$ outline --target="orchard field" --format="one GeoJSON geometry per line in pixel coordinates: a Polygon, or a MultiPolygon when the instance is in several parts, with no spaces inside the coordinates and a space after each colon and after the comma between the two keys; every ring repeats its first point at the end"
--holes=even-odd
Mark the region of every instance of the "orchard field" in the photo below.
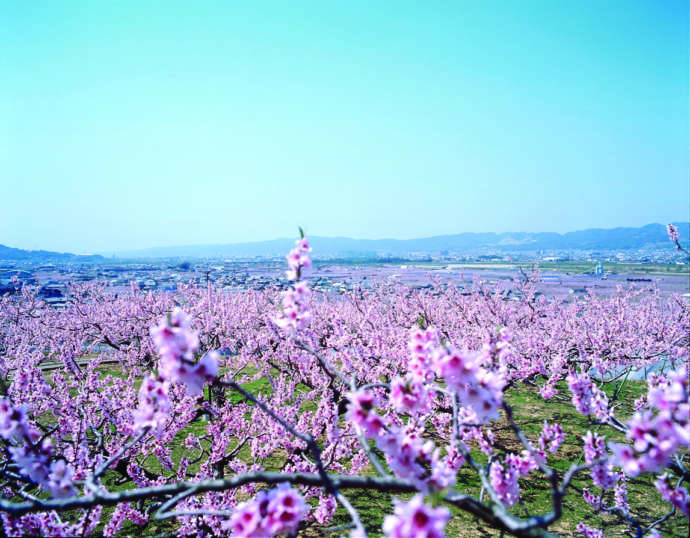
{"type": "Polygon", "coordinates": [[[498,290],[476,283],[469,295],[449,286],[418,290],[386,283],[332,297],[309,290],[309,245],[303,237],[288,257],[289,290],[221,292],[211,286],[183,285],[175,292],[141,292],[115,295],[97,284],[71,287],[65,310],[48,308],[29,286],[0,299],[0,434],[3,444],[1,517],[4,535],[322,536],[686,536],[688,531],[687,454],[690,438],[687,373],[690,339],[690,306],[686,297],[624,287],[610,296],[538,297],[530,278],[517,282],[520,300],[507,300],[498,290]]]}

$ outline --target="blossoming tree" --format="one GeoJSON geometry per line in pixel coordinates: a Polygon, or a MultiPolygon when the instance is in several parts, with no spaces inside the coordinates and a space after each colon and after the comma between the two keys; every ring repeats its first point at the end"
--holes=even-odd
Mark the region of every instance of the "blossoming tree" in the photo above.
{"type": "MultiPolygon", "coordinates": [[[[565,498],[578,495],[593,511],[620,519],[632,536],[651,536],[678,512],[688,516],[687,467],[683,459],[690,444],[690,412],[687,377],[690,307],[680,296],[664,301],[659,295],[630,288],[605,299],[591,294],[575,302],[538,298],[532,281],[522,282],[522,299],[513,302],[479,283],[470,295],[440,285],[430,292],[387,286],[330,297],[311,292],[307,279],[311,266],[309,242],[302,236],[287,257],[289,289],[225,294],[211,287],[182,286],[173,294],[134,291],[116,298],[100,285],[74,286],[64,312],[47,308],[28,286],[0,299],[0,372],[3,380],[0,419],[2,490],[0,513],[5,535],[117,535],[127,520],[141,526],[153,520],[175,520],[180,535],[291,536],[310,524],[329,525],[340,506],[351,522],[332,531],[364,537],[370,531],[393,537],[442,537],[453,513],[466,512],[492,528],[517,536],[547,536],[563,516],[565,498]],[[555,416],[536,433],[522,428],[521,410],[508,404],[509,394],[530,390],[547,406],[568,400],[588,427],[575,431],[555,416]],[[628,481],[653,473],[657,493],[668,505],[668,513],[652,519],[628,498],[628,481]],[[394,498],[380,529],[367,529],[351,498],[364,490],[394,498]],[[647,393],[635,402],[632,415],[620,415],[622,388],[631,372],[661,364],[669,368],[649,374],[647,393]],[[539,482],[548,493],[550,507],[542,513],[528,514],[522,499],[526,485],[539,482]],[[579,453],[556,460],[567,436],[582,438],[579,453]],[[498,427],[510,432],[510,447],[496,437],[498,427]],[[479,492],[466,484],[467,473],[475,478],[479,492]],[[587,487],[574,486],[584,475],[587,487]]],[[[604,536],[583,521],[575,530],[585,536],[604,536]]],[[[677,231],[669,227],[670,238],[679,246],[677,231]]]]}

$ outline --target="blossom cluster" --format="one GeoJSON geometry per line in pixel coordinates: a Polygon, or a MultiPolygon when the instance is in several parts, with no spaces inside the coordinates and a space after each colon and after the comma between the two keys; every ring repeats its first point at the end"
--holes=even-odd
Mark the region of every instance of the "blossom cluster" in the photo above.
{"type": "Polygon", "coordinates": [[[615,506],[627,513],[630,509],[628,502],[627,481],[625,474],[621,472],[616,472],[616,478],[617,482],[614,488],[614,492],[615,506]]]}
{"type": "Polygon", "coordinates": [[[519,484],[518,486],[519,471],[517,467],[507,462],[503,464],[498,461],[493,461],[490,467],[489,475],[491,484],[499,499],[505,506],[513,506],[519,501],[520,495],[519,484]]]}
{"type": "Polygon", "coordinates": [[[506,383],[505,377],[502,372],[487,369],[480,366],[487,355],[481,352],[450,350],[439,350],[435,357],[434,366],[435,373],[444,380],[449,388],[457,393],[462,405],[472,410],[478,423],[498,418],[498,409],[503,397],[503,388],[506,383]]]}
{"type": "Polygon", "coordinates": [[[415,415],[430,411],[430,401],[431,395],[426,385],[414,376],[408,374],[405,378],[396,377],[391,383],[390,399],[393,406],[397,412],[415,415]]]}
{"type": "Polygon", "coordinates": [[[432,364],[439,344],[439,336],[437,332],[434,328],[420,329],[415,328],[411,331],[408,345],[411,355],[408,364],[408,369],[412,377],[423,382],[428,382],[433,380],[432,364]]]}
{"type": "Polygon", "coordinates": [[[49,493],[54,497],[59,498],[69,497],[76,493],[72,480],[72,470],[63,459],[53,459],[54,450],[52,441],[48,438],[42,438],[38,430],[29,423],[26,408],[22,406],[15,406],[8,400],[3,397],[0,401],[0,436],[11,443],[8,449],[12,458],[19,468],[20,473],[49,493]]]}
{"type": "Polygon", "coordinates": [[[169,415],[172,405],[168,394],[169,386],[169,382],[158,379],[150,374],[142,382],[138,396],[138,406],[134,413],[134,429],[138,431],[148,428],[158,430],[163,427],[169,415]]]}
{"type": "Polygon", "coordinates": [[[631,446],[626,444],[610,443],[615,463],[619,465],[627,475],[634,477],[643,472],[656,472],[662,470],[669,462],[678,449],[690,446],[690,404],[688,398],[688,386],[687,369],[682,368],[671,372],[666,376],[652,376],[649,381],[647,400],[649,408],[635,413],[628,423],[627,438],[634,442],[631,446]]]}
{"type": "MultiPolygon", "coordinates": [[[[416,328],[411,331],[408,346],[411,353],[406,377],[395,377],[390,383],[389,404],[397,413],[405,413],[422,422],[424,414],[430,411],[430,403],[436,391],[449,392],[462,403],[463,422],[478,424],[497,417],[505,380],[502,372],[486,369],[482,365],[491,354],[495,355],[504,347],[505,335],[499,342],[498,351],[487,346],[480,352],[454,350],[442,344],[434,328],[416,328]],[[447,389],[441,389],[432,383],[437,378],[444,380],[447,389]]],[[[403,427],[376,412],[376,394],[370,389],[360,389],[349,394],[347,417],[365,437],[373,439],[384,454],[389,467],[398,477],[411,480],[421,492],[440,491],[455,484],[457,470],[465,461],[449,448],[444,458],[433,441],[424,439],[412,421],[403,427]]],[[[518,477],[531,463],[517,457],[509,460],[509,469],[515,469],[518,477]]],[[[483,437],[478,430],[471,434],[481,442],[483,437]]],[[[505,502],[513,504],[512,497],[508,495],[505,502]]],[[[499,470],[496,466],[494,472],[498,478],[499,470]]],[[[496,348],[497,341],[489,344],[496,348]]]]}
{"type": "Polygon", "coordinates": [[[538,445],[541,451],[545,453],[547,450],[551,453],[557,452],[564,439],[564,432],[562,428],[559,424],[554,424],[550,425],[544,420],[543,428],[538,441],[538,445]]]}
{"type": "Polygon", "coordinates": [[[160,357],[157,376],[149,375],[144,378],[138,393],[138,405],[133,414],[133,427],[136,432],[148,428],[159,434],[169,416],[172,406],[169,393],[171,383],[178,382],[185,384],[187,393],[192,396],[201,396],[204,384],[214,380],[218,373],[220,356],[215,350],[207,353],[196,363],[194,359],[199,347],[198,333],[191,328],[191,317],[177,307],[170,314],[161,320],[159,324],[149,329],[152,339],[160,357]]]}
{"type": "Polygon", "coordinates": [[[690,496],[686,488],[671,484],[669,475],[665,473],[655,480],[655,486],[660,493],[664,501],[671,503],[676,508],[683,512],[686,517],[690,517],[690,496]]]}
{"type": "Polygon", "coordinates": [[[588,464],[592,464],[591,469],[591,474],[594,484],[604,490],[612,488],[616,482],[616,477],[613,471],[613,465],[606,457],[607,452],[606,447],[605,438],[595,433],[588,431],[583,438],[584,444],[585,460],[588,464]]]}
{"type": "MultiPolygon", "coordinates": [[[[486,346],[482,351],[462,351],[440,344],[437,332],[432,328],[426,329],[412,329],[410,336],[409,347],[413,354],[408,365],[410,377],[420,382],[428,382],[434,379],[434,374],[444,381],[449,389],[457,393],[462,405],[472,410],[476,417],[476,422],[484,422],[488,420],[498,418],[498,409],[503,397],[503,388],[507,382],[503,371],[484,368],[483,364],[490,356],[491,347],[486,346]]],[[[507,332],[501,337],[499,350],[505,347],[507,332]]]]}
{"type": "Polygon", "coordinates": [[[667,232],[670,240],[675,243],[679,240],[679,234],[678,230],[676,226],[672,224],[668,224],[667,227],[667,232]]]}
{"type": "Polygon", "coordinates": [[[577,533],[584,535],[585,538],[604,538],[604,534],[602,530],[590,527],[581,521],[577,526],[577,533]]]}
{"type": "Polygon", "coordinates": [[[578,374],[572,373],[566,379],[570,390],[572,394],[572,402],[577,411],[584,415],[592,415],[601,420],[605,420],[609,417],[608,404],[608,398],[592,381],[589,375],[585,373],[578,374]]]}
{"type": "Polygon", "coordinates": [[[118,505],[110,517],[103,530],[103,536],[110,537],[115,536],[127,520],[131,521],[138,525],[144,525],[147,521],[146,515],[132,507],[129,503],[123,503],[118,505]]]}
{"type": "Polygon", "coordinates": [[[435,508],[424,503],[422,496],[418,494],[406,503],[399,500],[394,500],[394,511],[392,515],[388,515],[384,518],[383,530],[387,538],[441,538],[445,536],[445,527],[450,517],[449,509],[441,506],[435,508]]]}
{"type": "Polygon", "coordinates": [[[309,273],[312,267],[312,263],[309,254],[311,248],[306,237],[296,240],[296,245],[286,257],[289,267],[286,273],[288,280],[292,281],[292,285],[287,291],[283,292],[281,302],[282,310],[275,320],[276,325],[290,332],[304,330],[308,325],[311,319],[311,314],[308,304],[310,293],[307,283],[301,279],[309,273]]]}
{"type": "Polygon", "coordinates": [[[214,351],[205,354],[198,363],[194,363],[194,354],[199,350],[199,340],[198,333],[191,328],[191,317],[178,308],[175,308],[172,313],[151,330],[151,335],[160,356],[158,373],[161,378],[167,381],[184,383],[190,395],[200,395],[205,383],[214,379],[218,372],[219,354],[214,351]]]}
{"type": "Polygon", "coordinates": [[[238,505],[229,520],[223,523],[222,527],[227,531],[231,531],[233,536],[240,538],[261,538],[283,534],[290,534],[297,530],[299,523],[308,512],[308,507],[300,494],[286,482],[269,491],[261,491],[252,499],[238,505]]]}
{"type": "Polygon", "coordinates": [[[347,417],[359,430],[367,438],[375,440],[379,449],[384,452],[388,465],[398,477],[409,479],[422,491],[441,490],[451,486],[455,481],[455,470],[448,457],[442,459],[440,451],[431,440],[424,441],[418,431],[411,427],[399,427],[378,415],[374,409],[376,397],[372,391],[367,389],[361,389],[349,394],[347,417]]]}
{"type": "Polygon", "coordinates": [[[503,463],[496,460],[492,462],[489,471],[490,482],[500,501],[507,506],[512,506],[518,502],[520,498],[520,492],[518,479],[526,476],[530,473],[538,468],[538,463],[532,455],[527,450],[523,450],[521,454],[519,455],[513,453],[507,454],[503,463]]]}

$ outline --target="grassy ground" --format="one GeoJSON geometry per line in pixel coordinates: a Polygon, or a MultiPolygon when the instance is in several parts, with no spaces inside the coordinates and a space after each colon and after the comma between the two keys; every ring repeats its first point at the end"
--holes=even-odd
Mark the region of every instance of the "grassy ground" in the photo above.
{"type": "MultiPolygon", "coordinates": [[[[583,274],[592,273],[598,262],[589,262],[580,260],[570,261],[546,262],[542,261],[516,262],[492,261],[464,262],[446,261],[442,262],[434,261],[418,261],[402,260],[397,262],[380,263],[374,262],[349,263],[334,262],[321,262],[321,265],[360,265],[385,266],[391,264],[402,264],[416,267],[441,268],[451,265],[458,265],[469,270],[475,268],[479,270],[490,268],[495,270],[520,268],[530,272],[536,265],[540,270],[551,271],[556,271],[560,273],[583,274]]],[[[690,275],[690,266],[674,264],[650,263],[603,262],[604,270],[619,274],[690,275]]]]}
{"type": "MultiPolygon", "coordinates": [[[[690,271],[689,265],[663,264],[631,263],[607,263],[603,264],[606,271],[610,271],[620,274],[657,274],[688,275],[690,271]]],[[[596,264],[592,262],[572,261],[574,262],[539,262],[540,269],[547,270],[554,270],[560,272],[568,272],[577,274],[592,273],[596,264]]],[[[533,264],[523,265],[526,267],[532,267],[533,264]]]]}
{"type": "MultiPolygon", "coordinates": [[[[508,393],[507,402],[513,407],[516,420],[533,442],[537,439],[544,421],[561,423],[567,435],[561,448],[556,455],[550,455],[547,463],[563,474],[570,464],[582,456],[582,436],[589,429],[597,430],[598,426],[590,426],[586,418],[575,411],[569,401],[545,403],[532,387],[523,386],[508,393]]],[[[549,530],[563,536],[575,536],[575,527],[581,520],[594,527],[603,528],[606,536],[624,536],[629,527],[618,517],[602,513],[594,514],[576,490],[591,485],[587,472],[578,475],[564,503],[564,517],[549,530]]],[[[392,495],[366,491],[362,492],[346,492],[352,503],[359,510],[362,520],[371,536],[379,536],[384,515],[392,513],[392,495]]],[[[634,507],[641,507],[645,522],[650,522],[664,515],[668,508],[652,484],[653,476],[644,476],[628,481],[629,503],[634,507]]],[[[520,480],[522,502],[510,510],[517,516],[544,514],[550,510],[550,494],[545,481],[539,473],[533,473],[529,479],[520,480]]],[[[453,509],[453,517],[447,526],[447,535],[467,537],[498,536],[498,532],[489,528],[469,514],[453,509]]],[[[121,531],[122,535],[143,535],[148,536],[175,535],[175,522],[169,521],[152,522],[142,529],[127,522],[121,531]]],[[[632,412],[632,402],[646,391],[646,383],[637,381],[627,381],[619,396],[621,403],[617,412],[619,417],[628,417],[632,412]]],[[[492,427],[497,445],[519,453],[522,449],[505,420],[501,419],[492,427]]],[[[172,460],[177,463],[181,457],[194,457],[196,451],[188,451],[182,443],[189,432],[201,434],[205,429],[205,422],[200,421],[188,426],[177,435],[172,460]]],[[[457,489],[478,496],[480,492],[478,478],[465,466],[458,475],[457,489]]],[[[677,515],[658,528],[666,536],[688,536],[688,520],[677,515]]],[[[255,393],[271,391],[266,380],[260,379],[246,384],[245,388],[255,393]]],[[[301,531],[304,536],[322,536],[328,528],[311,525],[301,531]]],[[[349,523],[348,515],[339,509],[330,527],[349,523]]],[[[156,460],[149,459],[146,466],[152,471],[169,475],[156,460]]],[[[621,436],[606,428],[601,428],[599,433],[607,435],[607,440],[621,440],[621,436]]],[[[105,365],[103,370],[114,375],[119,374],[117,365],[105,365]]],[[[278,458],[263,463],[267,469],[276,468],[280,462],[278,458]]],[[[486,462],[486,457],[474,448],[473,453],[478,461],[486,462]]],[[[238,457],[249,460],[249,449],[243,449],[238,457]]],[[[103,522],[107,521],[113,509],[104,510],[103,522]]],[[[240,401],[241,395],[233,394],[230,401],[240,401]]],[[[109,484],[109,489],[116,490],[125,487],[109,484]]],[[[605,498],[612,504],[612,491],[605,498]]],[[[193,472],[198,469],[198,464],[189,469],[193,472]]],[[[562,394],[567,392],[562,385],[562,394]]]]}

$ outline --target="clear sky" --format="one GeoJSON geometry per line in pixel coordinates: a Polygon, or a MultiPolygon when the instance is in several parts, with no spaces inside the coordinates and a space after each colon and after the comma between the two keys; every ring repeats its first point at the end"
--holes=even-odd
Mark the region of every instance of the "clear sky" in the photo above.
{"type": "Polygon", "coordinates": [[[295,235],[298,223],[311,235],[408,238],[469,231],[560,231],[687,220],[690,212],[688,104],[688,1],[600,0],[396,2],[308,2],[87,1],[9,1],[0,3],[0,243],[13,247],[89,252],[157,246],[250,241],[295,235]]]}

